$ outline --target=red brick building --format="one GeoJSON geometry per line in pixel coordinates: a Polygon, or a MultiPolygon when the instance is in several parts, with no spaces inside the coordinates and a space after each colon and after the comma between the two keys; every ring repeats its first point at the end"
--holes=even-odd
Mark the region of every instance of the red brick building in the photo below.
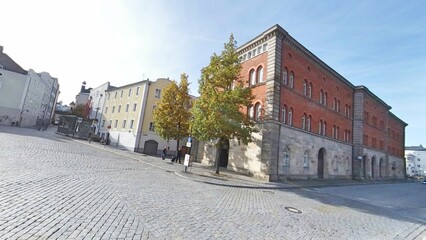
{"type": "MultiPolygon", "coordinates": [[[[366,179],[395,179],[404,177],[404,147],[405,127],[408,125],[389,111],[391,107],[363,86],[355,86],[308,50],[293,38],[279,25],[275,25],[258,36],[238,48],[242,67],[241,75],[247,86],[252,88],[255,99],[248,112],[258,123],[261,132],[254,134],[254,142],[244,147],[231,140],[226,160],[221,159],[223,165],[232,170],[246,173],[273,181],[278,181],[286,178],[303,179],[327,178],[366,179]]],[[[207,146],[201,157],[205,162],[211,163],[216,155],[207,146]]]]}

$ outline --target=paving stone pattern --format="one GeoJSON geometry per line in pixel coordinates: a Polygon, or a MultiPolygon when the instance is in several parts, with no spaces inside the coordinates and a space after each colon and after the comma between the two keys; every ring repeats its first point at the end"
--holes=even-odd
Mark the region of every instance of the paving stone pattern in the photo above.
{"type": "Polygon", "coordinates": [[[202,168],[193,168],[190,173],[182,173],[182,166],[158,158],[124,151],[81,140],[75,140],[49,131],[41,132],[35,130],[0,126],[0,239],[395,239],[421,239],[425,230],[421,223],[410,220],[376,207],[365,207],[356,202],[307,189],[280,188],[279,185],[246,180],[239,178],[216,178],[202,168]],[[293,207],[303,212],[297,213],[287,211],[284,207],[293,207]]]}

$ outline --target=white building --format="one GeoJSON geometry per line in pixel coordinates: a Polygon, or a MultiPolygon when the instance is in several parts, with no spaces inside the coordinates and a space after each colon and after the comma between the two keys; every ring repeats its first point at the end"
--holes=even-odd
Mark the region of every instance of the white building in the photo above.
{"type": "Polygon", "coordinates": [[[425,148],[421,145],[419,146],[411,146],[405,147],[406,169],[407,175],[410,176],[417,175],[426,176],[426,148],[425,148]]]}
{"type": "Polygon", "coordinates": [[[7,55],[3,51],[3,47],[0,46],[0,124],[7,125],[14,125],[24,127],[44,126],[46,128],[53,116],[54,107],[59,93],[59,87],[58,80],[51,77],[47,72],[37,73],[31,69],[27,71],[22,68],[7,55]]]}
{"type": "Polygon", "coordinates": [[[104,93],[108,90],[110,90],[115,88],[110,85],[110,82],[107,82],[95,88],[90,90],[89,98],[90,102],[90,105],[91,109],[89,113],[89,119],[96,119],[97,121],[97,133],[99,132],[100,128],[100,123],[102,122],[103,118],[103,112],[106,94],[104,93]]]}

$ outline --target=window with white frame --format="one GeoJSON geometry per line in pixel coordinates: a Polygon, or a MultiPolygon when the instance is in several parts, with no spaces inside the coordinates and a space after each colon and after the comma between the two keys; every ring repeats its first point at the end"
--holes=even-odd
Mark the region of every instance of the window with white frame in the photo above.
{"type": "Polygon", "coordinates": [[[120,113],[121,109],[121,104],[120,106],[119,104],[117,113],[120,113]]]}
{"type": "Polygon", "coordinates": [[[132,120],[131,119],[129,128],[132,129],[133,129],[134,120],[132,120]]]}
{"type": "Polygon", "coordinates": [[[251,71],[250,69],[249,76],[249,84],[251,85],[255,85],[256,81],[255,83],[256,79],[255,80],[256,76],[255,71],[253,68],[251,71]]]}
{"type": "Polygon", "coordinates": [[[152,122],[150,122],[149,127],[149,131],[154,131],[155,129],[154,123],[152,122]]]}
{"type": "Polygon", "coordinates": [[[259,83],[263,82],[263,67],[261,66],[260,65],[257,69],[257,75],[256,82],[259,83]]]}
{"type": "Polygon", "coordinates": [[[324,99],[323,103],[326,107],[327,103],[327,92],[324,92],[324,96],[323,101],[324,99]]]}
{"type": "Polygon", "coordinates": [[[129,104],[126,104],[126,110],[124,111],[128,112],[129,108],[129,104]]]}
{"type": "Polygon", "coordinates": [[[123,120],[122,128],[126,128],[126,126],[127,120],[123,120]]]}
{"type": "Polygon", "coordinates": [[[255,104],[254,121],[259,121],[261,118],[261,104],[259,103],[257,103],[255,104]]]}
{"type": "Polygon", "coordinates": [[[302,129],[305,130],[306,130],[306,125],[307,117],[305,113],[302,115],[302,129]]]}
{"type": "Polygon", "coordinates": [[[289,78],[289,86],[290,88],[294,88],[294,74],[295,73],[291,72],[289,78]]]}
{"type": "Polygon", "coordinates": [[[309,168],[309,158],[308,153],[306,150],[304,153],[304,157],[303,164],[304,168],[309,168]]]}
{"type": "Polygon", "coordinates": [[[253,120],[254,114],[254,110],[253,106],[249,106],[251,107],[248,107],[248,114],[250,119],[253,120]]]}
{"type": "Polygon", "coordinates": [[[124,90],[121,90],[121,93],[120,98],[124,97],[123,96],[124,90]]]}
{"type": "Polygon", "coordinates": [[[286,124],[286,119],[287,115],[286,111],[287,112],[286,110],[287,108],[285,104],[282,108],[282,123],[286,124]]]}
{"type": "Polygon", "coordinates": [[[161,89],[156,89],[155,92],[155,98],[160,98],[161,96],[161,89]]]}
{"type": "Polygon", "coordinates": [[[319,103],[322,104],[323,104],[323,100],[324,94],[323,96],[324,93],[322,88],[320,91],[319,99],[319,103]]]}
{"type": "Polygon", "coordinates": [[[283,166],[286,167],[290,167],[290,162],[289,155],[287,151],[284,151],[283,154],[283,166]]]}
{"type": "Polygon", "coordinates": [[[307,131],[311,131],[311,115],[309,115],[307,119],[307,131]]]}
{"type": "Polygon", "coordinates": [[[293,108],[290,108],[288,112],[288,125],[292,126],[293,124],[293,108]]]}
{"type": "Polygon", "coordinates": [[[263,52],[266,52],[267,50],[267,43],[263,44],[263,52]]]}
{"type": "Polygon", "coordinates": [[[307,93],[307,86],[308,84],[306,78],[303,82],[303,93],[306,97],[307,93]]]}
{"type": "Polygon", "coordinates": [[[137,107],[137,103],[134,103],[133,108],[134,113],[135,112],[137,107]]]}
{"type": "Polygon", "coordinates": [[[312,98],[312,83],[309,83],[308,88],[308,94],[307,92],[308,97],[312,98]]]}
{"type": "Polygon", "coordinates": [[[285,85],[289,84],[288,83],[288,73],[286,68],[284,68],[282,72],[282,83],[285,85]]]}

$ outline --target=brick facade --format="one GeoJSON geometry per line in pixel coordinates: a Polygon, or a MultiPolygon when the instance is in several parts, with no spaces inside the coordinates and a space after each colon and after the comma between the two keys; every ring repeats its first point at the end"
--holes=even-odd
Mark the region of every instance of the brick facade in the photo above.
{"type": "MultiPolygon", "coordinates": [[[[386,179],[403,178],[405,169],[403,156],[405,129],[407,124],[391,113],[388,105],[363,86],[355,86],[327,65],[294,39],[279,25],[275,25],[238,49],[242,66],[241,76],[247,87],[251,87],[255,96],[252,105],[261,104],[261,118],[257,119],[260,135],[256,137],[254,142],[244,146],[230,143],[228,169],[247,173],[272,181],[279,181],[286,178],[303,179],[325,178],[330,179],[340,178],[351,179],[386,179]],[[263,68],[262,80],[257,75],[262,73],[263,68]]],[[[255,119],[258,114],[255,107],[250,113],[255,119]]],[[[208,161],[204,155],[203,161],[208,161]]]]}

